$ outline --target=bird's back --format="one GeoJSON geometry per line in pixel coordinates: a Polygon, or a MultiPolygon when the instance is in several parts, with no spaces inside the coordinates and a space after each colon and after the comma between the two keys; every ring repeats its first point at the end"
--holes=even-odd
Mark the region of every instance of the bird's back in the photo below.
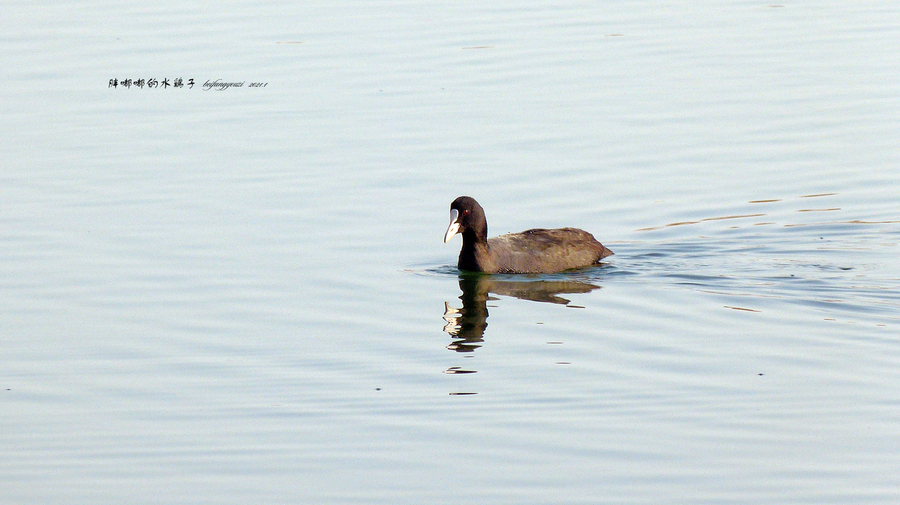
{"type": "Polygon", "coordinates": [[[497,273],[549,273],[587,266],[598,263],[600,259],[613,254],[611,250],[605,247],[586,231],[575,228],[563,228],[559,229],[535,229],[495,237],[487,240],[491,258],[490,271],[497,273]]]}

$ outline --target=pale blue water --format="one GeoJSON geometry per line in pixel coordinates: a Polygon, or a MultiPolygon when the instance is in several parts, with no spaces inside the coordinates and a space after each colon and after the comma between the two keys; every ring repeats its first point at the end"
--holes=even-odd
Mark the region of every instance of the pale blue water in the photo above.
{"type": "Polygon", "coordinates": [[[440,5],[414,2],[281,4],[4,2],[0,14],[8,25],[2,36],[0,223],[0,502],[11,503],[894,503],[900,500],[900,146],[900,7],[888,2],[820,3],[517,3],[440,5]],[[450,201],[463,193],[476,197],[486,209],[491,235],[537,227],[580,226],[617,252],[603,267],[548,276],[461,278],[455,268],[460,242],[442,243],[450,201]],[[194,88],[108,88],[109,79],[194,79],[194,88]],[[216,79],[246,85],[221,91],[202,89],[216,79]]]}

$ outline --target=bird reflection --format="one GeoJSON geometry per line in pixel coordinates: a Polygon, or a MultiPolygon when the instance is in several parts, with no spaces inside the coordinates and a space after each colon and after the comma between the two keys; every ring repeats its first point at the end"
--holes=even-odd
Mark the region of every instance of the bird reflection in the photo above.
{"type": "Polygon", "coordinates": [[[455,308],[445,301],[444,319],[447,323],[443,330],[456,339],[447,348],[459,352],[472,352],[482,345],[489,315],[487,305],[488,300],[497,300],[491,294],[515,297],[519,299],[567,305],[571,301],[558,295],[586,293],[601,287],[590,283],[574,279],[558,280],[514,280],[500,276],[471,273],[466,273],[459,276],[459,284],[462,294],[459,298],[462,302],[462,308],[455,308]]]}

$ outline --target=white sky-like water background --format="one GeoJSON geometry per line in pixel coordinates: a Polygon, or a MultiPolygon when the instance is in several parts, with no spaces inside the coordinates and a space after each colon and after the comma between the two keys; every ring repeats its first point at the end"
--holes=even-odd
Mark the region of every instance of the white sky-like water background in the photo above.
{"type": "Polygon", "coordinates": [[[0,501],[13,503],[896,503],[900,498],[900,249],[900,45],[900,7],[890,2],[712,3],[498,3],[342,2],[207,4],[193,3],[4,2],[0,15],[8,25],[0,39],[3,57],[0,197],[0,501]],[[602,267],[545,276],[460,277],[455,267],[459,241],[442,244],[451,200],[466,193],[484,205],[492,235],[538,227],[577,226],[588,230],[617,253],[602,267]],[[194,79],[194,88],[109,87],[110,79],[194,79]],[[203,82],[245,82],[224,91],[204,90],[203,82]]]}

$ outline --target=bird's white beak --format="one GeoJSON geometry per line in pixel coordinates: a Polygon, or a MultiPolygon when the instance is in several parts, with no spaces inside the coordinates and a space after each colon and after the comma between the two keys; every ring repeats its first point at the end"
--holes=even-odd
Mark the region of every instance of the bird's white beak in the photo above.
{"type": "Polygon", "coordinates": [[[454,235],[458,233],[460,227],[460,223],[458,221],[459,215],[459,211],[455,209],[451,209],[450,216],[450,223],[445,235],[444,239],[444,243],[447,243],[454,235]]]}

